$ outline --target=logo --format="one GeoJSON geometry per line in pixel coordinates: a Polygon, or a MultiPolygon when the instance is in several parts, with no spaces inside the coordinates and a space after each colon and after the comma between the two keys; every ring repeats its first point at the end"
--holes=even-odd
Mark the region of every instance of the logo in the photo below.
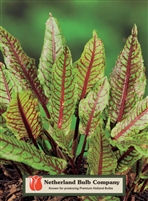
{"type": "Polygon", "coordinates": [[[30,189],[34,191],[38,191],[42,189],[42,181],[41,183],[42,176],[33,175],[35,176],[31,176],[27,177],[29,178],[29,185],[30,189]]]}
{"type": "Polygon", "coordinates": [[[60,196],[61,194],[73,196],[74,195],[78,196],[83,195],[90,196],[88,195],[99,196],[101,195],[105,196],[120,195],[122,196],[126,194],[126,175],[100,175],[102,176],[92,175],[90,176],[86,175],[85,177],[80,175],[58,175],[54,176],[50,175],[39,175],[35,174],[37,175],[23,175],[23,194],[24,196],[37,195],[47,195],[52,196],[50,195],[60,196]]]}

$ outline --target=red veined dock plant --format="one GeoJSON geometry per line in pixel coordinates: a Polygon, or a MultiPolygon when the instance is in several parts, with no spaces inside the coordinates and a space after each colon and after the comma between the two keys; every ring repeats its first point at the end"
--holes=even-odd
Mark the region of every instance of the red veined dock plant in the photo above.
{"type": "Polygon", "coordinates": [[[1,50],[4,59],[4,63],[0,62],[0,124],[1,128],[0,139],[0,164],[11,164],[19,171],[20,175],[27,174],[69,174],[110,175],[108,174],[121,175],[126,174],[126,194],[123,198],[116,196],[87,196],[79,196],[79,199],[88,201],[107,200],[113,201],[122,200],[131,200],[134,193],[142,194],[148,187],[148,97],[144,97],[146,82],[145,70],[140,45],[137,38],[138,31],[136,25],[133,26],[131,34],[127,39],[124,47],[117,59],[114,67],[109,77],[105,76],[104,72],[106,63],[104,46],[96,31],[93,31],[92,37],[86,44],[79,60],[73,63],[71,52],[63,36],[57,20],[50,14],[46,24],[45,37],[38,68],[35,66],[35,60],[26,55],[22,49],[18,40],[2,27],[0,27],[0,38],[1,50]]]}

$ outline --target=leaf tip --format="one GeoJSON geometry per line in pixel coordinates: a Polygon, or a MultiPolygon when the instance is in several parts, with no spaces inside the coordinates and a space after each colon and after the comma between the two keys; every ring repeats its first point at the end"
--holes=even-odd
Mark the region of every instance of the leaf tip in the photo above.
{"type": "Polygon", "coordinates": [[[52,17],[52,13],[49,13],[49,17],[52,17]]]}
{"type": "Polygon", "coordinates": [[[93,30],[93,37],[97,37],[98,35],[96,30],[93,30]]]}
{"type": "Polygon", "coordinates": [[[133,36],[137,36],[138,34],[137,25],[135,23],[132,29],[132,34],[133,36]]]}

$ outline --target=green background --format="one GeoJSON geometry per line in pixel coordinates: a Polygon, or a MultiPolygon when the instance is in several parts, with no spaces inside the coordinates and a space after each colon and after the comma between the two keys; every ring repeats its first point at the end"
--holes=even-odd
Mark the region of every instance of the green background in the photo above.
{"type": "MultiPolygon", "coordinates": [[[[31,57],[36,58],[36,64],[38,65],[40,54],[41,53],[44,36],[45,27],[45,23],[48,18],[50,12],[59,21],[63,34],[72,53],[73,61],[76,61],[80,56],[86,43],[92,36],[92,30],[97,30],[99,36],[103,41],[105,48],[107,65],[106,68],[106,76],[110,73],[115,64],[116,59],[123,47],[126,39],[130,35],[134,22],[138,28],[138,38],[141,45],[144,60],[144,64],[146,67],[146,74],[148,74],[148,61],[147,57],[148,53],[148,1],[124,1],[120,0],[116,1],[102,1],[104,0],[96,1],[82,1],[71,0],[61,1],[56,0],[54,1],[33,1],[22,0],[18,1],[10,0],[1,0],[1,25],[14,36],[19,39],[25,52],[31,57]]],[[[147,87],[145,95],[148,94],[148,87],[147,87]]]]}

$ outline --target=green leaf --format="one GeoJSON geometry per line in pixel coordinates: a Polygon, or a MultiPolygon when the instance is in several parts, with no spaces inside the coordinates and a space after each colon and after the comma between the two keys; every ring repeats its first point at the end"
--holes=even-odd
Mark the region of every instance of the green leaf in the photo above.
{"type": "Polygon", "coordinates": [[[12,160],[17,162],[21,162],[34,168],[40,170],[48,171],[50,175],[60,174],[66,166],[66,161],[58,158],[52,157],[46,155],[41,151],[35,148],[36,147],[32,145],[21,140],[15,139],[17,138],[10,136],[12,137],[5,136],[4,134],[0,134],[0,158],[8,160],[12,160]]]}
{"type": "Polygon", "coordinates": [[[146,98],[138,102],[135,106],[131,111],[129,111],[128,115],[125,119],[118,123],[116,125],[112,130],[111,133],[112,138],[116,141],[121,144],[122,142],[129,140],[130,137],[139,138],[137,134],[148,126],[148,95],[146,98]],[[126,139],[127,137],[127,140],[126,139]]]}
{"type": "Polygon", "coordinates": [[[128,112],[132,109],[139,100],[141,100],[143,96],[145,91],[146,79],[144,71],[145,71],[143,60],[141,52],[141,48],[137,38],[137,28],[135,24],[134,26],[131,34],[128,38],[124,47],[122,51],[119,55],[117,59],[116,64],[110,76],[111,93],[110,97],[109,108],[109,113],[111,117],[111,121],[114,123],[119,122],[123,119],[128,116],[128,112]]]}
{"type": "Polygon", "coordinates": [[[106,106],[108,102],[109,92],[109,84],[107,79],[106,77],[102,79],[98,82],[97,83],[93,88],[88,94],[86,98],[81,100],[79,106],[80,127],[80,133],[82,133],[88,136],[92,135],[98,125],[98,123],[100,119],[100,115],[106,106]]]}
{"type": "Polygon", "coordinates": [[[0,95],[1,103],[3,103],[7,105],[8,105],[12,97],[13,92],[16,92],[21,90],[21,88],[18,83],[17,80],[15,80],[13,75],[7,70],[4,64],[0,62],[0,95]]]}
{"type": "Polygon", "coordinates": [[[17,138],[21,139],[25,138],[29,138],[32,139],[32,135],[35,140],[41,133],[42,125],[41,125],[39,109],[38,104],[38,100],[34,97],[30,91],[24,91],[15,95],[14,96],[10,102],[10,104],[7,110],[4,114],[4,116],[6,120],[8,128],[10,128],[17,138]]]}
{"type": "Polygon", "coordinates": [[[62,130],[58,128],[54,128],[54,129],[50,126],[49,125],[48,133],[50,133],[50,135],[52,138],[56,143],[58,148],[62,149],[62,152],[67,155],[71,157],[72,157],[72,154],[70,152],[70,143],[73,137],[73,132],[71,129],[67,135],[64,134],[66,133],[62,130]]]}
{"type": "Polygon", "coordinates": [[[84,98],[94,84],[104,76],[105,61],[105,57],[104,48],[103,44],[100,38],[98,38],[96,31],[93,31],[93,37],[89,40],[85,46],[85,47],[80,59],[74,63],[74,65],[76,69],[77,80],[78,86],[78,100],[84,98]]]}
{"type": "Polygon", "coordinates": [[[113,174],[115,173],[115,169],[117,165],[117,161],[115,156],[113,152],[112,151],[111,147],[107,138],[106,138],[104,130],[103,131],[101,121],[96,130],[92,135],[90,139],[89,145],[88,156],[88,161],[90,173],[92,175],[104,175],[113,174]]]}
{"type": "Polygon", "coordinates": [[[54,140],[57,144],[62,150],[62,152],[63,152],[69,156],[72,157],[71,153],[70,152],[70,145],[69,136],[69,132],[66,136],[63,130],[56,128],[55,128],[53,132],[50,132],[51,135],[54,140]]]}
{"type": "Polygon", "coordinates": [[[138,137],[134,139],[134,140],[133,144],[136,150],[144,156],[147,157],[148,155],[148,133],[140,133],[142,134],[138,135],[138,137]],[[140,141],[140,143],[137,142],[140,141]]]}
{"type": "Polygon", "coordinates": [[[65,46],[62,53],[60,55],[53,66],[52,78],[51,87],[51,109],[50,107],[51,117],[55,126],[56,127],[65,131],[65,134],[68,134],[71,124],[72,120],[72,116],[74,112],[76,100],[77,96],[76,98],[77,93],[75,81],[75,72],[74,68],[72,64],[72,59],[71,54],[69,48],[65,46]]]}
{"type": "Polygon", "coordinates": [[[26,90],[32,90],[38,98],[42,105],[46,105],[48,101],[48,100],[44,93],[41,85],[37,77],[37,69],[35,65],[35,60],[27,56],[22,49],[20,44],[18,40],[14,37],[2,27],[0,27],[0,28],[1,50],[4,57],[4,58],[7,68],[16,81],[17,79],[23,89],[26,90]]]}
{"type": "Polygon", "coordinates": [[[134,149],[134,147],[130,147],[125,151],[118,150],[117,152],[119,153],[116,154],[118,162],[117,164],[116,173],[119,174],[120,172],[120,174],[132,167],[142,156],[139,152],[134,149]]]}
{"type": "Polygon", "coordinates": [[[50,97],[51,89],[52,69],[52,67],[56,59],[60,54],[63,50],[63,45],[65,44],[65,40],[61,32],[57,19],[56,19],[50,14],[49,18],[46,23],[46,27],[44,41],[43,47],[40,59],[38,73],[38,77],[42,85],[46,95],[48,98],[50,97]]]}
{"type": "Polygon", "coordinates": [[[117,146],[119,149],[124,151],[129,147],[134,146],[134,147],[139,153],[143,155],[148,156],[148,133],[142,132],[142,133],[135,135],[130,136],[132,137],[126,137],[125,140],[120,141],[116,140],[118,141],[114,140],[109,142],[114,146],[117,146]]]}
{"type": "Polygon", "coordinates": [[[49,140],[43,139],[46,137],[42,136],[44,137],[41,136],[38,140],[37,138],[37,141],[41,148],[44,152],[46,155],[53,156],[53,154],[49,140]]]}

